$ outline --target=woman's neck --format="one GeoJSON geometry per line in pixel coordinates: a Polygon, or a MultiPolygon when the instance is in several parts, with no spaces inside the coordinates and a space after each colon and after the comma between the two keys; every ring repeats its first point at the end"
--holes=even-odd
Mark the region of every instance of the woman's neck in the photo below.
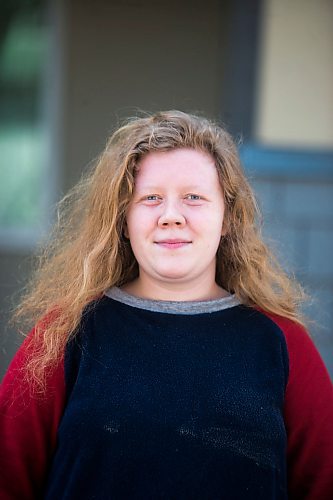
{"type": "Polygon", "coordinates": [[[155,282],[145,283],[139,278],[125,285],[120,289],[136,297],[153,300],[176,301],[205,301],[217,299],[229,296],[230,294],[216,283],[215,282],[210,286],[202,287],[202,284],[198,285],[192,284],[190,287],[183,283],[176,284],[174,283],[171,284],[166,282],[158,283],[155,282]]]}

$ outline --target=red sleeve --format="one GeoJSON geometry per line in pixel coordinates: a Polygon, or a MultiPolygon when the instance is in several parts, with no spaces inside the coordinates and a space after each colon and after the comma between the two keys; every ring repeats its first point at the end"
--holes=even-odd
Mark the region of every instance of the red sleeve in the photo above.
{"type": "Polygon", "coordinates": [[[24,367],[31,348],[34,330],[30,334],[16,354],[6,374],[0,389],[0,430],[1,434],[0,459],[0,500],[12,500],[16,499],[25,500],[39,498],[44,486],[52,455],[55,449],[58,425],[63,412],[65,397],[65,388],[63,360],[48,374],[46,384],[47,388],[45,394],[32,394],[31,387],[24,377],[24,367]]]}
{"type": "Polygon", "coordinates": [[[287,457],[289,494],[291,499],[314,500],[327,500],[333,498],[333,387],[329,375],[317,349],[305,329],[288,319],[268,314],[268,315],[283,331],[286,339],[289,357],[289,377],[286,390],[284,414],[288,440],[287,457]]]}

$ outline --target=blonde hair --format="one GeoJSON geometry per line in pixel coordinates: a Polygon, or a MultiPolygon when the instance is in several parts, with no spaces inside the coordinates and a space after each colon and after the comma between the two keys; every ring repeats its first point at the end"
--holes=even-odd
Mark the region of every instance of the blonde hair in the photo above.
{"type": "Polygon", "coordinates": [[[177,111],[167,111],[140,118],[131,119],[111,136],[92,171],[82,179],[61,202],[59,219],[50,242],[42,253],[37,270],[15,315],[15,319],[25,319],[35,324],[34,347],[28,366],[29,375],[42,388],[46,369],[51,370],[62,356],[67,342],[77,332],[83,312],[111,286],[120,286],[134,279],[138,274],[138,266],[128,240],[124,237],[123,230],[126,213],[132,195],[138,162],[145,155],[152,151],[165,151],[175,148],[193,148],[207,153],[213,157],[225,198],[227,227],[217,252],[216,281],[221,287],[235,294],[246,305],[263,309],[302,323],[297,307],[304,296],[301,287],[284,273],[262,240],[258,223],[260,214],[253,194],[243,172],[235,144],[229,134],[220,126],[204,118],[177,111]]]}

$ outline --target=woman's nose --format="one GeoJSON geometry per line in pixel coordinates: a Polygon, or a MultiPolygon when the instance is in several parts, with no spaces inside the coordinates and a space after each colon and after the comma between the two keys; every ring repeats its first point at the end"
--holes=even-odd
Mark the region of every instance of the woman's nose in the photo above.
{"type": "Polygon", "coordinates": [[[165,209],[161,215],[160,216],[158,221],[158,225],[161,227],[167,227],[175,225],[176,226],[181,226],[185,225],[186,221],[185,217],[184,216],[178,208],[174,205],[166,205],[165,209]]]}

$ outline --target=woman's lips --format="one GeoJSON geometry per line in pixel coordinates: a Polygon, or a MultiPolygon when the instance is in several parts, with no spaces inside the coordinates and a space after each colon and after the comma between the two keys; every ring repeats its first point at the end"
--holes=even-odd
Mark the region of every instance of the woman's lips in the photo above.
{"type": "Polygon", "coordinates": [[[175,249],[187,246],[188,245],[192,243],[189,241],[166,241],[168,240],[164,241],[157,242],[155,243],[162,247],[171,249],[175,249]]]}

